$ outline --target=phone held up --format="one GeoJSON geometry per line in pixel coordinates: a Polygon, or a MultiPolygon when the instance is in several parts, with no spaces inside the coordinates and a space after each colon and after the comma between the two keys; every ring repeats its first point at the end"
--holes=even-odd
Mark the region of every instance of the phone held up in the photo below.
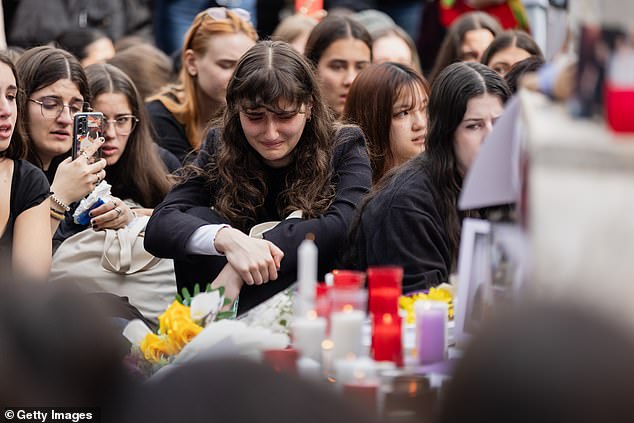
{"type": "MultiPolygon", "coordinates": [[[[76,114],[74,117],[73,134],[72,157],[74,160],[91,146],[99,142],[103,135],[103,122],[104,118],[102,112],[82,112],[76,114]]],[[[93,163],[101,158],[101,150],[100,148],[88,157],[88,163],[93,163]]]]}

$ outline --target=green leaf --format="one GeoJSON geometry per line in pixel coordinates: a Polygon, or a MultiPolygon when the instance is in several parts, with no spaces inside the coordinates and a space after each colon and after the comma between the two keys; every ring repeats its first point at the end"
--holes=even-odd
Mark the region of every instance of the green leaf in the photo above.
{"type": "Polygon", "coordinates": [[[206,287],[205,293],[206,292],[212,292],[213,290],[211,286],[211,283],[208,283],[206,287]]]}
{"type": "Polygon", "coordinates": [[[219,312],[217,315],[215,320],[232,319],[233,319],[236,317],[235,312],[231,311],[225,311],[223,312],[219,312]]]}
{"type": "Polygon", "coordinates": [[[183,304],[183,300],[182,296],[178,293],[177,292],[175,298],[179,303],[183,304]]]}
{"type": "Polygon", "coordinates": [[[225,296],[225,288],[224,286],[220,286],[218,289],[220,296],[223,297],[225,296]]]}
{"type": "Polygon", "coordinates": [[[183,287],[182,292],[183,297],[184,299],[183,304],[187,306],[189,306],[191,303],[191,296],[187,287],[183,287]]]}
{"type": "Polygon", "coordinates": [[[223,306],[224,306],[228,305],[232,303],[232,300],[228,298],[224,298],[223,306]]]}
{"type": "Polygon", "coordinates": [[[194,287],[193,296],[194,296],[198,295],[200,292],[200,286],[197,282],[197,285],[196,283],[194,287]]]}

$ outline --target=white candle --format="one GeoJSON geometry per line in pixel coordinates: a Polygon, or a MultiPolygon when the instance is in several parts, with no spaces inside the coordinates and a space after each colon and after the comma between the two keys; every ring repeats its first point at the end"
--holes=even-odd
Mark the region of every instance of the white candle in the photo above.
{"type": "Polygon", "coordinates": [[[318,361],[321,359],[321,344],[325,337],[327,323],[325,318],[319,317],[313,312],[307,317],[296,317],[291,324],[291,328],[293,343],[294,347],[298,349],[303,356],[318,361]]]}
{"type": "Polygon", "coordinates": [[[355,368],[356,364],[356,357],[351,354],[347,357],[342,359],[337,359],[335,362],[335,373],[337,384],[340,388],[344,384],[348,383],[354,379],[355,368]]]}
{"type": "Polygon", "coordinates": [[[354,384],[373,384],[377,382],[377,372],[376,363],[370,357],[364,357],[356,358],[353,354],[349,354],[346,358],[336,360],[335,365],[337,384],[340,386],[351,383],[354,384]]]}
{"type": "Polygon", "coordinates": [[[301,357],[297,362],[297,367],[299,376],[304,379],[313,382],[324,382],[325,380],[320,364],[315,360],[311,358],[305,357],[301,357]]]}
{"type": "Polygon", "coordinates": [[[331,316],[331,338],[334,344],[334,355],[335,359],[344,358],[350,354],[357,356],[362,355],[362,331],[365,314],[363,311],[348,308],[339,312],[333,312],[331,316]]]}
{"type": "Polygon", "coordinates": [[[298,279],[297,277],[299,296],[303,299],[309,301],[314,301],[317,281],[318,251],[317,247],[311,237],[307,237],[304,241],[302,241],[298,249],[298,279]]]}

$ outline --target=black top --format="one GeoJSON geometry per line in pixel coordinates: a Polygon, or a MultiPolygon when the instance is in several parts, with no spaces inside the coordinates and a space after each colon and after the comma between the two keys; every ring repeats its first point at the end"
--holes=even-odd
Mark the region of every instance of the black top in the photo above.
{"type": "MultiPolygon", "coordinates": [[[[371,186],[371,170],[362,132],[357,127],[347,127],[340,130],[333,141],[333,182],[337,188],[333,203],[323,215],[310,219],[288,219],[264,234],[264,238],[278,246],[285,253],[277,280],[259,286],[246,284],[240,293],[239,312],[247,310],[287,287],[297,279],[297,248],[308,233],[313,233],[319,250],[318,275],[320,279],[333,268],[338,251],[344,242],[356,205],[371,186]]],[[[226,258],[222,256],[195,256],[186,254],[186,243],[197,228],[207,224],[229,223],[210,207],[214,194],[213,189],[206,189],[204,180],[198,177],[176,186],[156,208],[147,225],[145,236],[145,248],[156,257],[174,258],[178,288],[185,286],[191,288],[196,282],[202,285],[213,281],[226,262],[226,258]]],[[[265,168],[269,190],[265,202],[258,211],[258,216],[263,218],[258,223],[283,219],[273,205],[278,195],[286,185],[286,169],[265,168]]],[[[204,167],[214,153],[214,147],[220,135],[218,130],[212,130],[196,161],[197,166],[204,167]]]]}
{"type": "Polygon", "coordinates": [[[14,160],[14,167],[11,185],[10,206],[10,214],[4,232],[0,238],[0,262],[6,259],[9,264],[10,262],[13,238],[14,223],[18,216],[23,212],[42,203],[49,195],[50,188],[47,179],[41,170],[25,160],[14,160]]]}
{"type": "Polygon", "coordinates": [[[166,167],[168,173],[172,173],[181,167],[181,164],[178,158],[172,153],[166,149],[158,145],[156,145],[159,155],[166,167]]]}
{"type": "Polygon", "coordinates": [[[146,108],[150,117],[153,129],[153,137],[158,144],[172,153],[184,164],[187,156],[193,149],[186,135],[185,128],[164,105],[160,100],[155,100],[146,104],[146,108]]]}
{"type": "MultiPolygon", "coordinates": [[[[87,228],[89,226],[76,224],[72,217],[76,208],[79,204],[79,202],[75,202],[69,206],[71,206],[70,212],[65,213],[65,219],[61,222],[53,236],[53,247],[54,253],[65,240],[87,228]]],[[[179,160],[169,151],[157,145],[156,146],[157,150],[160,157],[167,169],[168,173],[173,173],[181,167],[179,160]]],[[[106,168],[106,180],[108,183],[108,174],[106,168]]],[[[124,198],[121,200],[133,200],[128,198],[124,198]]],[[[144,207],[150,207],[147,205],[140,205],[144,207]]]]}
{"type": "Polygon", "coordinates": [[[387,265],[403,266],[404,270],[403,289],[404,293],[425,289],[447,281],[451,266],[452,257],[449,246],[449,239],[444,227],[442,217],[435,204],[436,192],[425,169],[422,155],[405,165],[397,175],[368,202],[362,213],[356,241],[352,241],[356,250],[355,267],[364,271],[368,266],[387,265]]]}

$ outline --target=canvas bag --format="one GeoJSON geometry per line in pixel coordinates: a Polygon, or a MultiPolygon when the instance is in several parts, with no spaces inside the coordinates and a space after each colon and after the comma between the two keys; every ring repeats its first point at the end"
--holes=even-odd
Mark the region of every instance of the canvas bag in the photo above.
{"type": "Polygon", "coordinates": [[[144,316],[153,321],[157,321],[158,316],[171,304],[176,294],[176,285],[173,260],[157,258],[146,251],[143,245],[145,228],[149,219],[148,215],[135,218],[127,227],[116,230],[109,229],[97,231],[88,228],[70,237],[62,243],[53,256],[50,281],[60,283],[74,283],[87,292],[107,292],[126,297],[144,316]]]}

